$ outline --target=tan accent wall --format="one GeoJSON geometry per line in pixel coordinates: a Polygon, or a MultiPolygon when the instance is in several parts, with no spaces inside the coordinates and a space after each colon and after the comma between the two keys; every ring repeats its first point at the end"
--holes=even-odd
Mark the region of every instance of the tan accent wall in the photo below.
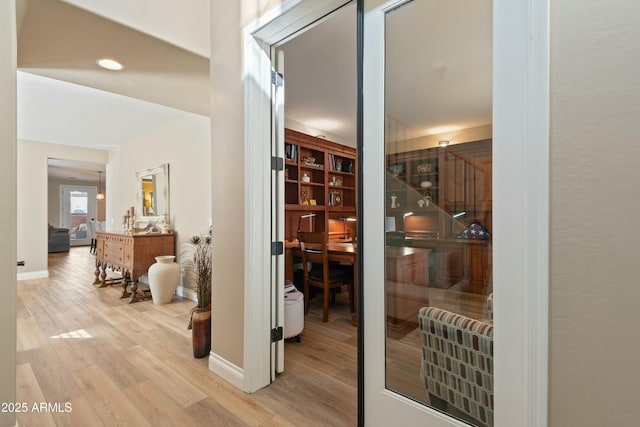
{"type": "MultiPolygon", "coordinates": [[[[16,264],[17,259],[15,242],[16,238],[16,160],[17,155],[16,140],[16,14],[14,0],[0,1],[0,64],[0,153],[0,204],[0,232],[4,242],[0,247],[0,402],[15,402],[16,390],[16,264]]],[[[0,427],[14,426],[16,421],[14,413],[0,411],[0,427]]]]}
{"type": "Polygon", "coordinates": [[[243,55],[244,49],[243,28],[281,3],[281,1],[267,1],[243,0],[235,2],[224,0],[213,0],[211,4],[211,83],[212,103],[211,107],[212,173],[212,208],[214,228],[212,310],[212,352],[241,368],[243,367],[244,307],[244,276],[245,240],[251,237],[245,235],[245,211],[249,206],[248,196],[245,192],[245,177],[248,173],[245,159],[244,86],[243,55]]]}
{"type": "Polygon", "coordinates": [[[640,253],[640,234],[638,227],[640,168],[638,164],[640,157],[638,122],[640,114],[640,27],[637,22],[640,15],[640,3],[632,0],[599,1],[595,0],[551,1],[551,118],[550,315],[550,362],[549,425],[553,427],[577,426],[588,427],[637,425],[640,418],[640,371],[637,364],[640,351],[640,289],[637,266],[640,253]]]}

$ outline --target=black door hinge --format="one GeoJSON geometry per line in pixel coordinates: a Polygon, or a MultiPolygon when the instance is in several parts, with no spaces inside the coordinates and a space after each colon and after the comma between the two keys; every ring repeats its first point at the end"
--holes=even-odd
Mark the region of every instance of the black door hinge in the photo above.
{"type": "Polygon", "coordinates": [[[276,327],[278,328],[273,328],[271,331],[271,342],[275,342],[279,341],[283,339],[283,327],[276,327]]]}
{"type": "Polygon", "coordinates": [[[273,156],[272,158],[271,156],[271,169],[275,171],[280,171],[284,170],[284,159],[281,157],[277,157],[273,156]]]}
{"type": "Polygon", "coordinates": [[[282,255],[284,252],[284,246],[282,241],[278,241],[276,242],[272,242],[271,245],[271,254],[274,255],[282,255]]]}

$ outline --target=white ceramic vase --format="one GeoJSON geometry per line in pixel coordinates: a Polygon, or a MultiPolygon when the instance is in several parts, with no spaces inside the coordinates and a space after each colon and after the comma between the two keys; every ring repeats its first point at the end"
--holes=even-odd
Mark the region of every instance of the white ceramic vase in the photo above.
{"type": "Polygon", "coordinates": [[[154,304],[166,304],[171,302],[174,294],[179,282],[180,276],[180,265],[174,262],[175,256],[172,255],[168,256],[155,256],[156,262],[150,266],[148,272],[149,284],[154,304]]]}

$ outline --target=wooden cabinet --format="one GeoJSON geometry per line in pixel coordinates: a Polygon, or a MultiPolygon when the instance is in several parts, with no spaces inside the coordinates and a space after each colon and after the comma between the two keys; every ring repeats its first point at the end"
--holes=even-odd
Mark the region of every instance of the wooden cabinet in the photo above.
{"type": "Polygon", "coordinates": [[[150,293],[137,289],[137,281],[142,274],[146,273],[149,267],[156,262],[154,257],[165,255],[174,255],[174,233],[163,234],[125,233],[97,232],[95,284],[99,284],[103,287],[107,286],[106,275],[106,268],[121,272],[123,277],[123,291],[122,298],[132,296],[131,303],[152,298],[150,293]]]}
{"type": "Polygon", "coordinates": [[[356,150],[352,148],[285,128],[285,239],[291,241],[297,238],[298,223],[302,231],[328,231],[330,240],[335,240],[352,234],[355,230],[355,223],[349,223],[346,218],[355,217],[357,200],[356,163],[356,150]]]}
{"type": "Polygon", "coordinates": [[[395,217],[397,230],[405,230],[405,213],[410,212],[418,216],[434,215],[433,221],[425,221],[431,226],[437,228],[429,231],[435,231],[443,238],[450,237],[452,228],[451,215],[457,212],[465,212],[462,223],[468,223],[473,220],[477,220],[491,232],[492,226],[492,153],[491,139],[453,145],[444,148],[440,147],[388,155],[385,200],[387,216],[395,217]]]}
{"type": "Polygon", "coordinates": [[[386,216],[395,220],[395,229],[406,233],[407,245],[433,249],[435,263],[431,267],[434,285],[445,288],[458,284],[470,292],[482,294],[486,291],[491,277],[491,241],[455,239],[459,232],[473,222],[478,222],[491,233],[492,229],[492,154],[491,139],[388,155],[385,196],[386,216]]]}
{"type": "Polygon", "coordinates": [[[420,150],[415,152],[404,153],[387,157],[387,167],[388,171],[386,193],[386,205],[388,210],[399,209],[403,211],[419,209],[429,210],[440,203],[441,185],[440,181],[439,154],[437,150],[420,150]]]}
{"type": "Polygon", "coordinates": [[[492,229],[492,151],[490,139],[471,143],[453,145],[443,151],[442,159],[444,175],[443,180],[443,196],[441,202],[444,210],[448,212],[467,212],[466,217],[475,219],[488,229],[492,229]]]}
{"type": "Polygon", "coordinates": [[[435,248],[436,259],[435,266],[435,280],[438,287],[448,288],[461,282],[460,290],[482,295],[486,294],[491,271],[491,250],[490,241],[486,240],[451,239],[436,241],[435,248]]]}
{"type": "Polygon", "coordinates": [[[418,312],[420,308],[428,305],[429,269],[429,249],[402,247],[386,247],[386,287],[385,291],[386,297],[387,325],[393,328],[403,328],[407,326],[415,327],[417,324],[418,312]]]}

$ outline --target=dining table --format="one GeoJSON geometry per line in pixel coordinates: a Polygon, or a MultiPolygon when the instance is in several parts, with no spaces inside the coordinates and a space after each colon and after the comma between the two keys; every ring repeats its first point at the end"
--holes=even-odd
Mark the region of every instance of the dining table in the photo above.
{"type": "Polygon", "coordinates": [[[358,285],[357,250],[357,243],[351,242],[329,242],[327,245],[329,261],[333,261],[353,265],[353,294],[354,310],[352,313],[352,325],[357,327],[358,309],[358,295],[357,291],[358,285]]]}

